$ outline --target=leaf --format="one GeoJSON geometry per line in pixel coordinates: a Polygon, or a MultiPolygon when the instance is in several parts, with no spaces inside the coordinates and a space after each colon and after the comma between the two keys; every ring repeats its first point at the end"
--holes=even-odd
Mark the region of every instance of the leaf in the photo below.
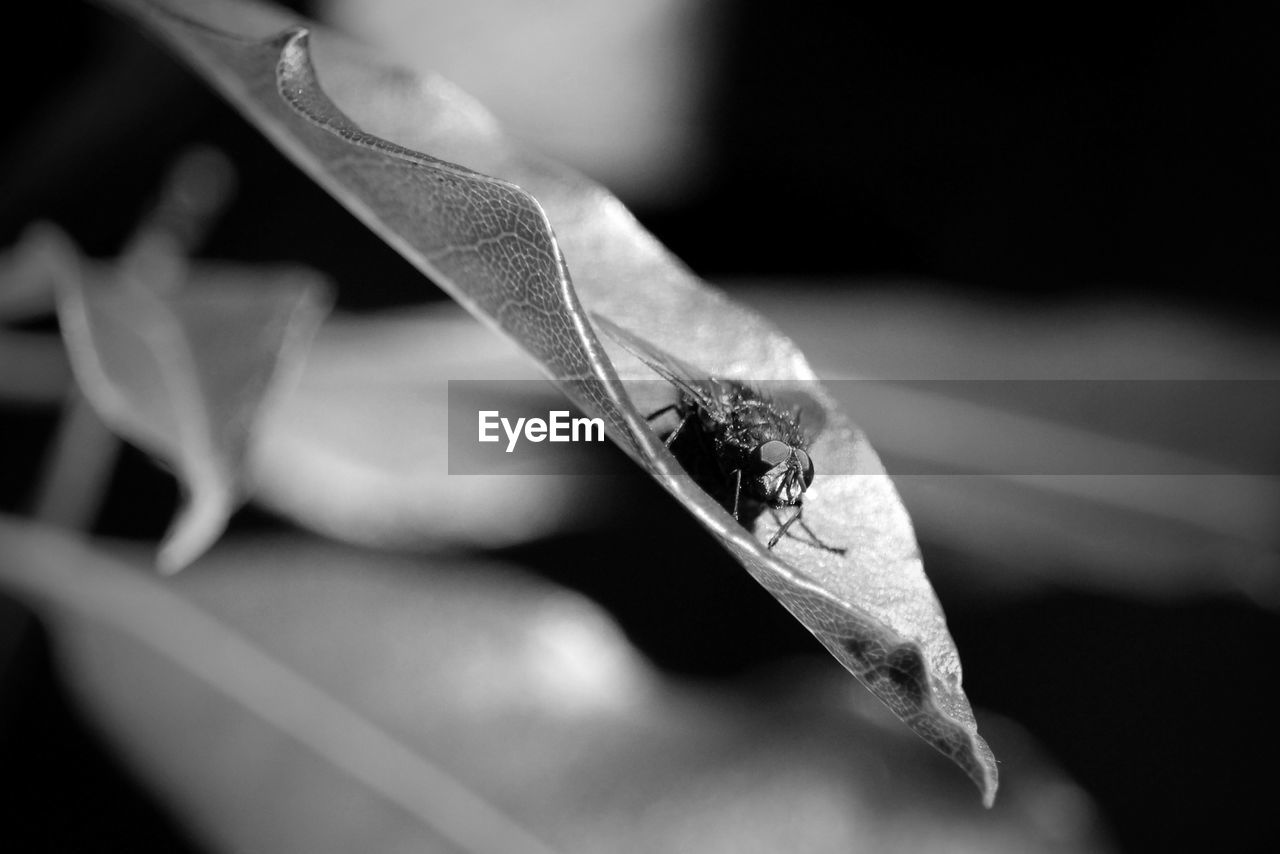
{"type": "MultiPolygon", "coordinates": [[[[449,476],[448,381],[471,379],[516,381],[516,387],[541,389],[546,398],[545,412],[563,399],[508,339],[496,336],[450,302],[419,309],[369,316],[331,316],[319,330],[293,391],[268,411],[259,426],[251,457],[255,501],[329,536],[370,546],[436,550],[460,546],[498,548],[543,536],[619,510],[612,490],[599,478],[562,474],[449,476]]],[[[524,398],[520,405],[540,407],[524,398]]]]}
{"type": "MultiPolygon", "coordinates": [[[[261,411],[296,371],[311,336],[326,310],[325,284],[308,272],[268,273],[232,268],[203,268],[192,273],[190,282],[146,280],[164,271],[185,279],[187,272],[167,259],[135,259],[99,274],[80,264],[59,281],[58,315],[77,382],[106,424],[115,432],[172,466],[183,488],[183,504],[158,550],[157,563],[164,572],[177,571],[195,559],[218,537],[246,494],[245,461],[250,438],[261,411]]],[[[74,248],[65,249],[66,258],[76,258],[74,248]]]]}
{"type": "Polygon", "coordinates": [[[113,738],[136,770],[214,850],[283,852],[386,851],[740,852],[745,851],[1100,851],[1109,848],[1089,798],[1043,760],[1017,730],[997,726],[1016,785],[993,813],[975,813],[946,762],[839,680],[789,674],[742,695],[695,690],[665,679],[641,662],[609,619],[587,601],[494,563],[469,560],[408,560],[297,536],[221,542],[185,574],[161,581],[145,571],[133,548],[107,552],[57,533],[0,519],[0,582],[40,608],[53,632],[61,670],[89,717],[113,738]]]}
{"type": "Polygon", "coordinates": [[[339,39],[315,30],[326,89],[312,63],[312,31],[297,25],[263,38],[290,18],[257,4],[199,5],[112,0],[144,21],[214,85],[307,173],[468,310],[514,339],[582,410],[604,419],[613,440],[658,478],[829,651],[921,736],[956,761],[975,781],[989,806],[997,789],[997,768],[961,688],[961,667],[938,602],[924,575],[909,518],[869,444],[819,388],[801,353],[766,321],[702,284],[652,238],[611,195],[560,166],[520,153],[502,139],[487,114],[437,77],[421,78],[381,63],[339,39]],[[749,534],[684,474],[629,401],[588,321],[584,307],[717,374],[794,383],[813,397],[828,426],[812,447],[824,471],[851,473],[820,476],[807,495],[806,519],[834,542],[850,544],[843,559],[788,541],[770,553],[758,538],[772,534],[766,524],[749,534]],[[577,290],[570,283],[565,258],[571,258],[577,290]]]}

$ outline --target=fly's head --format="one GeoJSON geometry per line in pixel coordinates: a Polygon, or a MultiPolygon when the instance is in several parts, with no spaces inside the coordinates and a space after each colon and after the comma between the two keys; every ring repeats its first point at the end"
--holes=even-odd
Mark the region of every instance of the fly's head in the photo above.
{"type": "Polygon", "coordinates": [[[763,443],[751,453],[747,474],[756,494],[775,507],[799,504],[804,492],[814,479],[814,468],[812,460],[806,451],[775,439],[763,443]]]}

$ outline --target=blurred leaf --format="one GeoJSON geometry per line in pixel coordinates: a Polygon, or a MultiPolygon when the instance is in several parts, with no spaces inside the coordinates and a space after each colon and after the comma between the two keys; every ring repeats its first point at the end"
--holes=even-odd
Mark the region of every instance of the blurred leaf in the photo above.
{"type": "Polygon", "coordinates": [[[61,534],[0,519],[0,579],[49,617],[64,673],[89,714],[120,745],[133,767],[217,850],[292,852],[382,851],[745,852],[962,852],[1105,851],[1108,846],[1087,796],[1049,766],[1018,731],[997,725],[1013,785],[997,810],[973,810],[946,762],[837,680],[785,677],[746,695],[695,692],[660,678],[637,657],[608,619],[586,601],[500,566],[472,561],[412,561],[297,537],[221,543],[180,578],[160,581],[121,548],[114,558],[61,534]]]}
{"type": "Polygon", "coordinates": [[[494,334],[450,302],[375,316],[331,316],[318,332],[294,391],[264,414],[251,454],[255,501],[329,536],[364,545],[431,550],[462,546],[496,548],[522,542],[581,524],[618,509],[614,489],[601,478],[549,473],[533,477],[515,474],[449,476],[448,389],[449,380],[501,379],[545,392],[547,411],[563,400],[510,341],[494,334]]]}
{"type": "Polygon", "coordinates": [[[245,495],[245,459],[252,429],[277,388],[289,383],[326,308],[325,286],[312,274],[297,270],[285,273],[237,268],[205,268],[188,275],[182,260],[142,256],[99,274],[82,264],[59,282],[58,313],[71,363],[81,389],[110,429],[172,466],[183,488],[183,505],[156,555],[161,570],[175,572],[199,556],[219,535],[245,495]]]}
{"type": "Polygon", "coordinates": [[[327,0],[309,9],[316,18],[415,67],[443,75],[462,86],[497,116],[511,135],[594,176],[620,196],[651,209],[697,197],[720,164],[712,160],[706,133],[715,116],[708,103],[718,52],[713,34],[724,31],[726,6],[695,0],[611,0],[607,8],[588,2],[533,4],[503,0],[327,0]]]}
{"type": "Polygon", "coordinates": [[[111,1],[141,18],[204,75],[297,164],[462,305],[518,342],[581,409],[604,420],[613,439],[660,480],[825,647],[913,729],[963,767],[991,804],[997,785],[997,768],[962,690],[959,660],[935,596],[924,574],[909,519],[866,438],[812,384],[814,377],[797,348],[766,321],[702,284],[640,227],[615,198],[561,166],[518,152],[500,137],[489,115],[436,77],[420,78],[372,58],[341,39],[315,30],[325,89],[312,62],[312,32],[285,14],[257,4],[111,1]],[[768,523],[749,533],[684,474],[629,401],[589,323],[583,306],[720,375],[791,382],[815,397],[828,425],[811,449],[822,470],[853,474],[819,476],[807,495],[805,518],[833,542],[849,545],[843,558],[791,541],[767,551],[768,523]],[[564,258],[572,258],[578,291],[571,286],[564,258]]]}

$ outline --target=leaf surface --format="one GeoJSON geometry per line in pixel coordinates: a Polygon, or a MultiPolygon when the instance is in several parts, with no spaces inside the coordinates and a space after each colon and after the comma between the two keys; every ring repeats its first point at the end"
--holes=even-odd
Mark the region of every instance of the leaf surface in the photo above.
{"type": "Polygon", "coordinates": [[[998,783],[994,757],[981,737],[961,684],[961,668],[940,607],[923,571],[909,519],[874,452],[861,434],[819,388],[800,351],[768,322],[702,283],[643,230],[613,196],[563,167],[519,151],[504,140],[486,112],[441,79],[408,74],[319,29],[290,25],[290,16],[257,4],[187,4],[112,0],[140,17],[322,186],[472,313],[515,340],[582,410],[604,419],[613,440],[658,478],[826,648],[913,729],[965,769],[991,804],[998,783]],[[806,496],[806,520],[827,539],[849,547],[840,558],[787,540],[771,553],[762,544],[772,533],[766,523],[750,534],[684,474],[632,405],[587,318],[588,309],[723,377],[791,382],[811,396],[827,427],[812,445],[813,456],[823,471],[806,496]]]}

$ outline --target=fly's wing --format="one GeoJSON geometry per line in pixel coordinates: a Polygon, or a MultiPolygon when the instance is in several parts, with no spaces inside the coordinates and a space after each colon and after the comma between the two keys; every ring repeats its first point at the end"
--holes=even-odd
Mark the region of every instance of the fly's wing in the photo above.
{"type": "Polygon", "coordinates": [[[709,376],[709,372],[695,368],[602,316],[593,313],[591,317],[594,324],[662,377],[690,396],[714,418],[720,421],[728,420],[729,412],[713,391],[717,382],[709,376]]]}

